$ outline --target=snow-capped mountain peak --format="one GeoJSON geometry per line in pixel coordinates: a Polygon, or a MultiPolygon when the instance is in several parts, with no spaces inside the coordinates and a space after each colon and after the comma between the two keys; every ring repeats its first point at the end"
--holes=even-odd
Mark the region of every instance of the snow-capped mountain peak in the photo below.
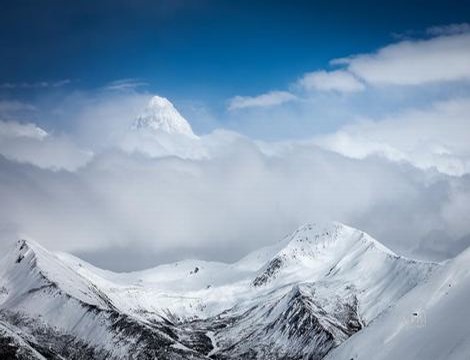
{"type": "Polygon", "coordinates": [[[289,242],[288,248],[296,248],[300,246],[307,245],[319,251],[335,247],[345,247],[349,248],[356,243],[361,243],[378,251],[393,256],[397,256],[394,252],[364,232],[360,230],[353,228],[339,222],[331,222],[323,224],[317,223],[308,223],[300,227],[287,237],[289,242]]]}
{"type": "Polygon", "coordinates": [[[147,129],[154,132],[162,132],[170,134],[177,134],[186,136],[192,138],[196,138],[188,121],[184,118],[167,98],[158,96],[153,96],[144,110],[135,120],[133,124],[133,129],[147,129]]]}
{"type": "Polygon", "coordinates": [[[31,270],[36,268],[44,262],[49,263],[48,258],[53,257],[48,251],[35,241],[23,239],[20,239],[11,245],[9,250],[5,252],[5,254],[0,263],[2,264],[1,270],[5,271],[10,269],[12,267],[24,266],[31,270]]]}
{"type": "Polygon", "coordinates": [[[120,147],[125,151],[131,153],[137,152],[153,158],[175,156],[184,159],[197,159],[208,158],[209,152],[206,143],[193,133],[191,126],[188,121],[184,118],[167,98],[157,96],[153,96],[149,101],[147,105],[142,111],[134,120],[128,130],[123,135],[120,141],[120,147]]]}
{"type": "Polygon", "coordinates": [[[309,223],[302,226],[286,237],[279,243],[266,251],[264,255],[260,257],[265,265],[259,270],[258,275],[253,282],[253,286],[261,286],[277,278],[277,273],[283,269],[300,266],[307,267],[319,276],[323,276],[336,264],[341,264],[351,261],[358,263],[367,263],[370,259],[385,258],[389,257],[393,259],[399,258],[399,256],[364,232],[337,222],[323,224],[309,223]]]}

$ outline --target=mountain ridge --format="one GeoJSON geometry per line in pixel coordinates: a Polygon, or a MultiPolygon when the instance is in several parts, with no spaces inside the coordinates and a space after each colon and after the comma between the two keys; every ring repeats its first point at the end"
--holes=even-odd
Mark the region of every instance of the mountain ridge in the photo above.
{"type": "Polygon", "coordinates": [[[253,252],[233,264],[188,260],[131,273],[115,273],[97,268],[71,255],[50,252],[35,242],[18,241],[10,252],[0,260],[0,288],[6,289],[0,297],[0,320],[9,322],[34,338],[43,332],[50,333],[49,346],[60,355],[62,340],[65,336],[78,344],[86,343],[93,358],[120,358],[132,349],[144,359],[156,356],[163,359],[196,358],[233,359],[242,357],[264,359],[313,357],[320,359],[351,336],[370,324],[382,313],[421,283],[426,282],[441,265],[402,258],[362,231],[338,223],[312,224],[302,226],[279,242],[253,252]],[[97,327],[91,334],[86,331],[90,326],[97,327]]]}

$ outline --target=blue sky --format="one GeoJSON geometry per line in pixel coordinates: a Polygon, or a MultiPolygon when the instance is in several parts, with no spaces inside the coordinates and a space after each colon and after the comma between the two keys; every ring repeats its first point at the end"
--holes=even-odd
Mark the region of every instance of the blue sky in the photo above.
{"type": "MultiPolygon", "coordinates": [[[[426,29],[432,26],[463,23],[470,19],[470,1],[401,1],[387,2],[367,1],[174,1],[101,1],[97,2],[19,1],[3,4],[0,14],[0,84],[36,84],[46,81],[50,86],[4,87],[0,90],[1,97],[30,99],[46,93],[61,95],[72,91],[97,89],[115,80],[130,79],[146,84],[139,90],[163,95],[171,99],[188,115],[194,115],[186,104],[201,104],[210,115],[227,126],[257,136],[264,132],[277,139],[283,131],[291,137],[303,131],[313,132],[330,128],[323,124],[312,128],[302,125],[286,128],[274,122],[273,130],[260,128],[253,130],[235,115],[226,112],[227,100],[237,95],[252,96],[275,89],[286,88],[305,73],[319,69],[329,69],[329,60],[360,53],[368,53],[386,45],[407,37],[424,37],[426,29]]],[[[208,131],[212,126],[210,120],[195,118],[195,130],[208,131]]],[[[319,123],[328,121],[328,116],[319,110],[318,116],[326,118],[319,123]]],[[[329,120],[333,127],[341,120],[329,120]]]]}

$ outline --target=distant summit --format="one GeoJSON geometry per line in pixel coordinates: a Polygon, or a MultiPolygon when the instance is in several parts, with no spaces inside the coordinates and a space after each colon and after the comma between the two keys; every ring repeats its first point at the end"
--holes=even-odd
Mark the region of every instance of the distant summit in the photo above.
{"type": "Polygon", "coordinates": [[[132,126],[133,129],[148,129],[154,132],[162,132],[170,134],[175,134],[184,135],[191,138],[197,138],[187,120],[180,114],[169,100],[163,97],[157,96],[153,96],[144,110],[135,120],[132,126]]]}

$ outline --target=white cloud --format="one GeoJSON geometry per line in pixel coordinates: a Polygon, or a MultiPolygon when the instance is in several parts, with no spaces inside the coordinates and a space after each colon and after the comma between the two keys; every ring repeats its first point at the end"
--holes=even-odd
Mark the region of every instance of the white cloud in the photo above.
{"type": "Polygon", "coordinates": [[[285,91],[272,91],[267,93],[256,96],[236,96],[229,100],[228,110],[234,110],[255,107],[269,107],[286,103],[292,101],[296,99],[295,95],[289,92],[285,91]]]}
{"type": "Polygon", "coordinates": [[[0,89],[31,89],[52,88],[56,88],[61,87],[67,85],[71,83],[71,79],[62,79],[64,80],[52,81],[29,82],[13,83],[8,82],[0,84],[0,89]]]}
{"type": "Polygon", "coordinates": [[[449,230],[453,236],[461,237],[468,236],[469,230],[470,198],[470,182],[465,182],[455,181],[450,183],[449,192],[449,196],[447,200],[441,208],[441,213],[444,220],[450,225],[449,230]]]}
{"type": "Polygon", "coordinates": [[[29,111],[36,111],[36,107],[30,104],[15,100],[0,100],[0,116],[4,116],[10,114],[18,112],[29,111]]]}
{"type": "Polygon", "coordinates": [[[393,161],[407,161],[419,168],[425,169],[434,168],[443,173],[457,176],[470,173],[470,123],[469,119],[470,109],[470,98],[461,98],[438,103],[421,110],[410,110],[402,112],[394,116],[388,116],[378,121],[364,120],[343,127],[333,134],[317,137],[316,144],[349,157],[361,159],[371,155],[381,155],[393,161]]]}
{"type": "Polygon", "coordinates": [[[242,124],[256,130],[257,124],[265,125],[269,120],[271,128],[281,128],[286,122],[292,127],[292,119],[302,119],[303,123],[312,122],[311,129],[322,128],[317,124],[329,121],[338,124],[358,115],[384,113],[392,107],[411,106],[415,103],[427,101],[433,102],[443,97],[450,98],[456,95],[460,96],[468,91],[470,84],[470,37],[469,23],[433,27],[416,33],[425,38],[401,41],[379,48],[376,52],[352,55],[348,57],[331,60],[330,64],[335,66],[334,70],[319,70],[307,73],[288,87],[288,91],[273,91],[257,96],[237,96],[229,100],[229,110],[258,107],[258,111],[246,112],[232,111],[230,122],[237,125],[242,124]],[[354,93],[355,96],[346,97],[332,96],[332,93],[354,93]],[[294,107],[287,103],[293,100],[297,100],[294,107]],[[283,118],[275,125],[275,119],[283,118]],[[271,109],[272,105],[278,105],[275,110],[271,109]],[[343,115],[343,120],[338,118],[343,115]]]}
{"type": "Polygon", "coordinates": [[[151,96],[150,94],[144,94],[132,91],[109,91],[100,89],[99,91],[85,92],[75,92],[66,97],[53,108],[52,112],[56,119],[56,123],[63,124],[68,124],[68,132],[72,132],[77,143],[84,147],[93,151],[101,151],[112,146],[116,145],[129,130],[133,121],[147,104],[151,96]]]}
{"type": "Polygon", "coordinates": [[[24,124],[12,121],[0,121],[0,139],[5,138],[15,138],[22,137],[31,138],[39,140],[44,139],[48,135],[47,132],[36,125],[31,123],[24,124]]]}
{"type": "Polygon", "coordinates": [[[122,79],[113,81],[106,85],[105,88],[106,90],[119,91],[130,91],[148,85],[148,83],[141,81],[137,79],[130,78],[128,79],[122,79]]]}
{"type": "Polygon", "coordinates": [[[304,89],[308,91],[314,90],[343,92],[347,93],[361,91],[366,87],[352,74],[343,70],[337,70],[335,71],[317,71],[305,74],[297,83],[304,89]]]}
{"type": "MultiPolygon", "coordinates": [[[[0,196],[2,203],[0,210],[0,228],[34,238],[50,248],[71,251],[101,251],[106,248],[129,247],[162,254],[188,248],[203,255],[210,253],[218,259],[233,260],[250,250],[274,242],[304,222],[338,220],[367,230],[391,247],[404,252],[415,248],[418,241],[421,247],[428,246],[425,240],[429,231],[438,229],[450,234],[445,254],[458,251],[457,243],[461,236],[470,233],[469,225],[449,215],[463,207],[458,200],[459,187],[455,186],[451,198],[449,194],[449,178],[445,176],[431,177],[425,172],[381,159],[368,158],[361,160],[350,159],[305,143],[290,143],[288,147],[271,144],[270,156],[248,139],[224,134],[214,134],[202,140],[215,150],[212,157],[201,160],[182,159],[175,157],[150,158],[140,154],[128,154],[115,150],[109,150],[96,156],[85,165],[72,172],[54,172],[0,159],[0,196]]],[[[470,179],[463,177],[451,179],[465,187],[470,179]]],[[[127,267],[139,267],[139,260],[129,260],[127,267]]]]}
{"type": "Polygon", "coordinates": [[[229,110],[241,109],[251,107],[267,107],[275,105],[281,105],[297,98],[296,89],[323,91],[330,91],[344,93],[360,92],[365,89],[367,84],[378,85],[394,85],[405,86],[458,81],[470,81],[470,24],[464,23],[432,27],[425,31],[434,37],[427,39],[402,41],[380,48],[375,53],[359,54],[332,60],[331,64],[341,67],[336,70],[318,70],[304,74],[292,87],[292,92],[282,91],[273,91],[257,96],[237,96],[229,100],[229,110]]]}
{"type": "Polygon", "coordinates": [[[454,24],[439,26],[434,26],[427,29],[426,28],[426,33],[427,33],[434,36],[445,35],[449,35],[463,33],[470,32],[470,24],[466,23],[461,23],[459,24],[454,24]]]}
{"type": "Polygon", "coordinates": [[[434,82],[466,80],[470,80],[470,33],[464,33],[447,36],[440,36],[425,40],[412,40],[404,41],[381,48],[376,53],[356,55],[348,58],[332,60],[333,64],[346,65],[348,70],[365,82],[373,84],[418,85],[434,82]]]}
{"type": "Polygon", "coordinates": [[[79,167],[84,165],[92,156],[91,152],[81,149],[68,137],[64,135],[57,136],[48,134],[45,130],[32,123],[28,123],[24,124],[12,121],[0,121],[0,155],[8,159],[22,163],[28,163],[43,168],[55,170],[65,169],[71,171],[75,170],[79,167]]]}
{"type": "MultiPolygon", "coordinates": [[[[139,151],[121,151],[122,137],[127,133],[134,118],[146,104],[150,95],[131,92],[104,92],[89,94],[75,93],[54,109],[61,122],[70,121],[68,135],[50,131],[48,136],[35,138],[36,124],[4,123],[4,135],[0,137],[0,235],[0,245],[8,239],[26,235],[53,249],[95,254],[95,259],[120,250],[126,263],[114,263],[114,267],[136,268],[142,265],[139,258],[129,258],[127,251],[149,254],[155,262],[175,260],[194,255],[213,260],[234,260],[252,249],[272,243],[304,222],[336,220],[364,229],[397,251],[408,255],[411,251],[449,256],[467,246],[470,227],[464,215],[470,187],[469,175],[456,176],[468,171],[469,153],[467,115],[470,111],[470,101],[464,98],[435,104],[427,109],[406,111],[344,127],[336,133],[311,141],[257,142],[233,132],[219,131],[201,137],[197,147],[205,154],[196,158],[158,153],[151,138],[139,144],[139,151]]],[[[296,117],[284,117],[291,120],[290,127],[295,127],[296,117]]],[[[281,114],[282,108],[271,109],[281,114]]]]}

